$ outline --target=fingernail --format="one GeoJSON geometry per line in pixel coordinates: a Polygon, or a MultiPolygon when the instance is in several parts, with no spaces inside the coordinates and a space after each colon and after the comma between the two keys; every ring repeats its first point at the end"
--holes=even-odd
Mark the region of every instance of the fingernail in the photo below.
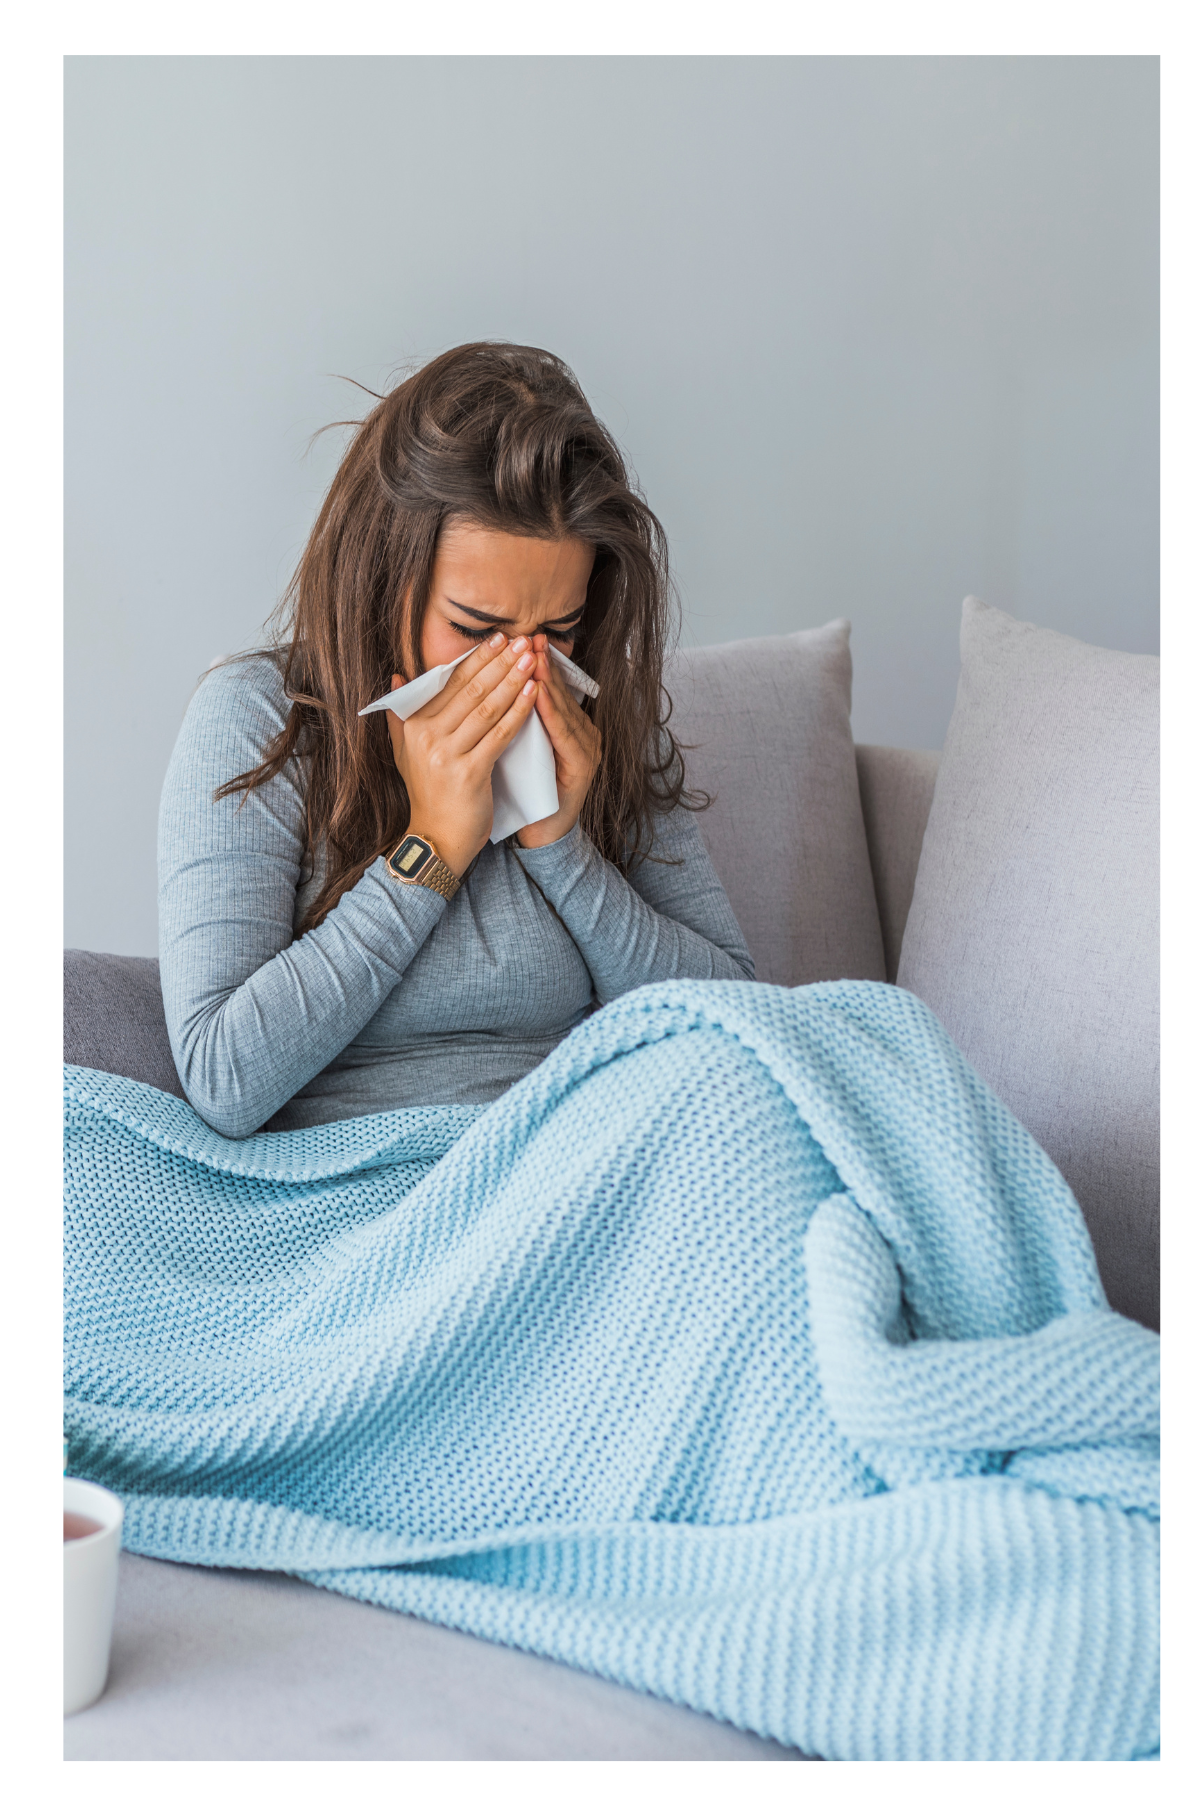
{"type": "Polygon", "coordinates": [[[520,657],[517,664],[517,668],[523,671],[529,669],[532,665],[534,660],[533,655],[527,652],[526,654],[520,657]]]}
{"type": "Polygon", "coordinates": [[[516,639],[511,646],[514,652],[519,652],[527,647],[528,639],[523,636],[516,639]]]}
{"type": "Polygon", "coordinates": [[[500,647],[506,640],[503,632],[497,632],[489,641],[489,647],[500,647]]]}
{"type": "Polygon", "coordinates": [[[534,692],[536,685],[534,681],[530,680],[525,685],[522,691],[523,696],[527,697],[534,692]]]}

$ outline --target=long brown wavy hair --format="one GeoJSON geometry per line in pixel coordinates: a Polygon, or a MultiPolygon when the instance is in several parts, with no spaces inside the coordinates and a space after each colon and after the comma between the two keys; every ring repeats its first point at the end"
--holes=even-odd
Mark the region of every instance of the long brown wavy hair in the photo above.
{"type": "Polygon", "coordinates": [[[393,760],[384,714],[360,718],[358,710],[389,689],[393,671],[422,672],[421,637],[439,534],[447,519],[462,519],[519,536],[580,539],[597,550],[572,656],[599,684],[599,699],[584,702],[602,737],[602,759],[581,813],[581,827],[606,858],[623,869],[652,852],[655,816],[679,804],[699,809],[707,797],[687,792],[681,749],[669,727],[670,701],[662,687],[663,660],[677,621],[662,525],[636,490],[616,443],[593,413],[571,369],[546,350],[496,342],[475,342],[447,351],[397,386],[358,424],[273,622],[291,712],[258,766],[223,785],[216,797],[253,790],[275,777],[294,756],[307,762],[305,833],[308,859],[324,845],[324,881],[302,924],[306,931],[321,922],[379,853],[394,846],[409,826],[409,798],[393,760]]]}

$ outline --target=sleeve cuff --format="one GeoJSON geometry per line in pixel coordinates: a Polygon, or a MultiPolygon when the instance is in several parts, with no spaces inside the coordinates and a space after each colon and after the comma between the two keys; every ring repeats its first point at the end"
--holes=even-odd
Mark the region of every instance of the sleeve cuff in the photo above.
{"type": "Polygon", "coordinates": [[[434,890],[417,883],[402,883],[389,873],[385,857],[380,854],[364,873],[364,877],[386,894],[389,906],[400,913],[416,937],[423,938],[435,925],[448,903],[445,898],[434,890]]]}
{"type": "Polygon", "coordinates": [[[563,838],[548,845],[530,849],[523,848],[516,839],[512,839],[512,848],[525,871],[550,898],[554,891],[562,891],[590,869],[599,854],[577,822],[563,838]]]}

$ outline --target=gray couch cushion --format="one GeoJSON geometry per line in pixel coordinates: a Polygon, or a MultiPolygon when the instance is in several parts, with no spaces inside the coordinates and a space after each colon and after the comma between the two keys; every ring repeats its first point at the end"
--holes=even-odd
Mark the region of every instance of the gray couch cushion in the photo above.
{"type": "Polygon", "coordinates": [[[700,829],[754,956],[758,980],[790,986],[834,978],[885,979],[883,947],[861,808],[850,720],[851,676],[848,623],[836,621],[821,628],[679,652],[669,667],[665,683],[676,707],[671,726],[686,747],[689,783],[714,795],[714,805],[699,816],[700,829]]]}
{"type": "Polygon", "coordinates": [[[937,752],[858,744],[856,751],[859,788],[877,905],[881,923],[887,979],[895,982],[903,936],[911,904],[926,825],[931,807],[939,759],[937,752]]]}
{"type": "Polygon", "coordinates": [[[170,1047],[161,994],[158,959],[119,956],[69,949],[64,954],[64,1062],[129,1077],[185,1099],[170,1047]]]}
{"type": "Polygon", "coordinates": [[[1146,1324],[1158,1323],[1158,659],[1097,648],[1027,625],[969,598],[962,613],[962,679],[937,778],[897,978],[933,1008],[967,1057],[1055,1160],[1081,1202],[1111,1304],[1146,1324]]]}
{"type": "Polygon", "coordinates": [[[555,1662],[309,1586],[286,1575],[193,1568],[122,1554],[109,1684],[98,1704],[64,1721],[65,1760],[279,1761],[617,1760],[805,1760],[799,1752],[679,1706],[555,1662]]]}

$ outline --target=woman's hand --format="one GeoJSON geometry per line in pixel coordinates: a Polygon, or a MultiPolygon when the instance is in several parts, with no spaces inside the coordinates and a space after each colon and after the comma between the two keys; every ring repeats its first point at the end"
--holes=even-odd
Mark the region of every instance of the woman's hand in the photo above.
{"type": "Polygon", "coordinates": [[[517,834],[518,844],[527,849],[545,846],[565,836],[574,827],[601,759],[601,734],[579,704],[548,654],[546,635],[540,633],[532,639],[537,658],[536,708],[554,752],[560,805],[556,814],[521,829],[517,834]]]}
{"type": "MultiPolygon", "coordinates": [[[[410,801],[410,831],[433,841],[442,860],[461,878],[490,835],[493,823],[492,768],[533,711],[538,688],[534,675],[537,656],[524,636],[509,643],[501,632],[473,651],[452,673],[445,688],[404,722],[389,710],[386,715],[395,764],[405,783],[410,801]]],[[[402,676],[392,675],[392,690],[404,685],[402,676]]]]}

